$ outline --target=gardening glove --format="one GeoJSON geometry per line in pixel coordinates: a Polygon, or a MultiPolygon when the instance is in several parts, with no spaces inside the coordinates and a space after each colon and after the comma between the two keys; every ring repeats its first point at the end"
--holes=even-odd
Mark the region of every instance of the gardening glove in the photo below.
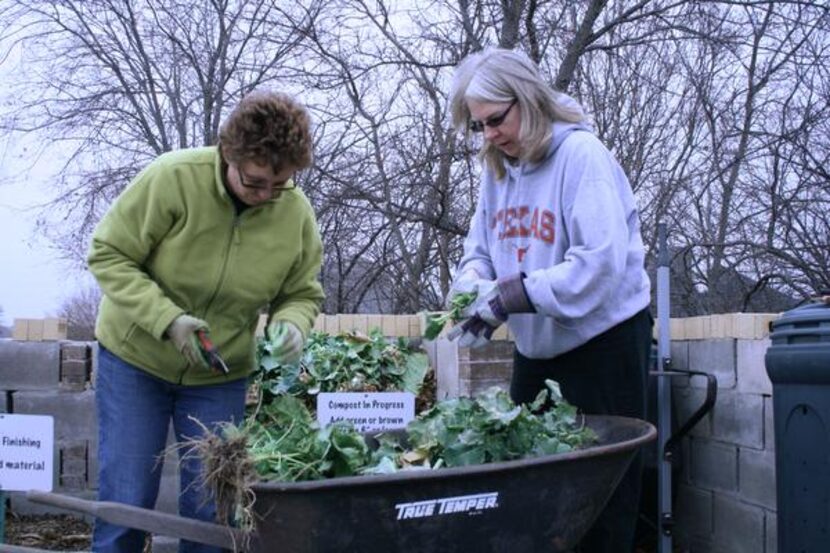
{"type": "Polygon", "coordinates": [[[203,353],[196,335],[196,331],[200,329],[208,330],[208,324],[203,320],[184,314],[176,318],[167,328],[166,333],[168,337],[177,349],[185,358],[190,366],[200,366],[206,369],[210,368],[209,363],[203,353]]]}
{"type": "Polygon", "coordinates": [[[476,283],[481,279],[477,271],[473,269],[468,269],[456,277],[451,285],[444,302],[446,309],[452,309],[452,301],[455,296],[461,293],[467,293],[475,291],[476,287],[476,283]]]}
{"type": "Polygon", "coordinates": [[[518,273],[512,276],[500,279],[496,281],[481,280],[476,283],[477,295],[472,304],[462,310],[462,317],[477,317],[494,328],[506,321],[509,313],[530,313],[535,312],[535,308],[530,301],[524,286],[524,274],[518,273]]]}
{"type": "Polygon", "coordinates": [[[299,328],[293,323],[283,320],[278,320],[270,323],[267,329],[267,335],[272,348],[271,355],[275,357],[278,362],[287,365],[296,365],[300,360],[304,346],[305,339],[299,328]]]}
{"type": "Polygon", "coordinates": [[[458,339],[458,347],[478,348],[488,343],[497,327],[492,326],[487,323],[478,317],[474,316],[463,320],[452,328],[447,334],[447,339],[452,340],[458,339]]]}

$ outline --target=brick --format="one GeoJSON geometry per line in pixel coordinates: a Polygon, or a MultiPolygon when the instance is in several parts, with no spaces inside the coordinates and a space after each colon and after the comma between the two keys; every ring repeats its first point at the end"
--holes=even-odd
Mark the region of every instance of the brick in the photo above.
{"type": "Polygon", "coordinates": [[[421,335],[417,333],[413,335],[410,330],[410,324],[411,316],[399,316],[395,318],[395,336],[412,337],[416,337],[421,335]]]}
{"type": "Polygon", "coordinates": [[[772,385],[767,372],[765,362],[765,355],[770,343],[770,339],[754,340],[737,339],[736,344],[736,356],[737,388],[740,392],[772,395],[772,385]]]}
{"type": "Polygon", "coordinates": [[[757,553],[763,550],[765,544],[764,531],[764,511],[759,507],[747,504],[734,497],[723,494],[715,494],[714,507],[714,540],[720,549],[734,553],[757,553]]]}
{"type": "Polygon", "coordinates": [[[97,422],[95,418],[95,412],[94,391],[88,390],[83,392],[75,393],[52,391],[26,391],[16,392],[13,396],[14,412],[18,414],[30,414],[49,415],[54,417],[55,433],[55,442],[57,446],[67,443],[74,443],[80,440],[94,440],[97,436],[97,422]]]}
{"type": "Polygon", "coordinates": [[[359,314],[354,316],[352,323],[353,327],[353,331],[356,333],[368,334],[369,329],[368,320],[368,316],[359,314]]]}
{"type": "Polygon", "coordinates": [[[752,449],[742,448],[739,451],[739,473],[738,478],[740,495],[743,500],[770,510],[776,510],[775,453],[770,451],[757,451],[752,449]]]}
{"type": "Polygon", "coordinates": [[[382,331],[384,336],[389,337],[396,337],[396,317],[392,315],[384,315],[381,319],[381,325],[382,331]]]}
{"type": "Polygon", "coordinates": [[[381,315],[373,315],[369,314],[371,315],[367,315],[367,330],[370,332],[376,329],[381,328],[382,324],[382,319],[381,315]]]}
{"type": "Polygon", "coordinates": [[[325,332],[332,335],[338,334],[340,331],[338,316],[334,315],[325,315],[325,332]]]}
{"type": "Polygon", "coordinates": [[[50,341],[65,340],[67,337],[67,323],[66,319],[60,318],[48,318],[43,320],[43,340],[50,341]]]}
{"type": "Polygon", "coordinates": [[[28,322],[27,340],[36,342],[43,341],[44,335],[44,327],[42,319],[30,319],[28,322]]]}
{"type": "Polygon", "coordinates": [[[23,319],[18,318],[14,319],[12,336],[13,340],[24,341],[28,339],[28,327],[29,319],[23,319]]]}
{"type": "MultiPolygon", "coordinates": [[[[689,369],[715,375],[719,388],[735,388],[736,379],[735,356],[735,339],[719,339],[716,340],[692,341],[689,345],[689,369]]],[[[694,387],[706,387],[707,383],[705,377],[695,376],[691,379],[690,385],[694,387]]]]}
{"type": "Polygon", "coordinates": [[[57,388],[59,381],[60,344],[55,342],[43,343],[12,341],[1,341],[0,346],[0,386],[6,390],[33,390],[57,388]]]}
{"type": "Polygon", "coordinates": [[[718,440],[761,450],[764,444],[763,434],[764,426],[763,396],[756,394],[742,394],[729,390],[720,390],[716,403],[712,410],[712,436],[718,440]]]}
{"type": "Polygon", "coordinates": [[[726,445],[711,441],[697,438],[689,439],[691,463],[690,471],[692,483],[701,488],[719,491],[728,491],[733,492],[737,490],[737,447],[726,445]]]}

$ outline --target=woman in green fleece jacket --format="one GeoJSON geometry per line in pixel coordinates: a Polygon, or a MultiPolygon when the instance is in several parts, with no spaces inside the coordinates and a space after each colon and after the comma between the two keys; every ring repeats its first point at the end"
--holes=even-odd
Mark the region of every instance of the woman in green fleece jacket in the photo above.
{"type": "MultiPolygon", "coordinates": [[[[152,508],[157,498],[161,472],[156,460],[163,451],[171,420],[178,442],[202,434],[198,422],[214,429],[218,423],[243,420],[246,378],[255,365],[255,330],[261,310],[268,309],[268,334],[282,345],[278,353],[286,363],[297,362],[324,295],[318,281],[322,247],[312,206],[291,177],[311,164],[312,142],[307,111],[293,99],[280,93],[252,93],[244,98],[221,127],[218,146],[182,150],[163,154],[143,170],[115,201],[94,232],[88,262],[104,293],[95,332],[100,346],[96,397],[99,427],[99,499],[152,508]],[[196,336],[199,330],[205,330],[227,364],[227,373],[212,369],[196,336]]],[[[180,515],[205,520],[215,519],[215,506],[199,485],[200,460],[184,456],[181,468],[180,515]]],[[[93,542],[94,551],[142,551],[144,533],[96,520],[93,542]]],[[[207,547],[183,541],[179,551],[211,551],[207,547]]]]}

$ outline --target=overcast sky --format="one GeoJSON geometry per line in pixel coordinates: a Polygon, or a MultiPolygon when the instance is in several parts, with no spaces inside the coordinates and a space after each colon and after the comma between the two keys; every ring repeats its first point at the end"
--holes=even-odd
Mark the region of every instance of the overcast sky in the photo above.
{"type": "Polygon", "coordinates": [[[73,270],[64,262],[59,261],[47,242],[35,233],[35,222],[41,205],[50,197],[49,176],[56,169],[43,159],[34,160],[20,142],[7,135],[0,137],[0,305],[4,312],[0,324],[11,326],[15,318],[40,318],[56,314],[63,299],[74,292],[85,277],[78,270],[73,270]],[[36,160],[35,168],[30,168],[36,160]]]}

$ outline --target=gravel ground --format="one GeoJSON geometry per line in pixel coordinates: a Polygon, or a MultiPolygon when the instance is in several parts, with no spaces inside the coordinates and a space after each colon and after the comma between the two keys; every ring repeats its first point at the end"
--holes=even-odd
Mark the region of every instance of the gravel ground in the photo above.
{"type": "Polygon", "coordinates": [[[7,512],[5,523],[5,536],[4,543],[8,544],[40,549],[58,551],[90,551],[91,544],[92,525],[83,520],[65,515],[55,515],[23,516],[7,512]]]}

